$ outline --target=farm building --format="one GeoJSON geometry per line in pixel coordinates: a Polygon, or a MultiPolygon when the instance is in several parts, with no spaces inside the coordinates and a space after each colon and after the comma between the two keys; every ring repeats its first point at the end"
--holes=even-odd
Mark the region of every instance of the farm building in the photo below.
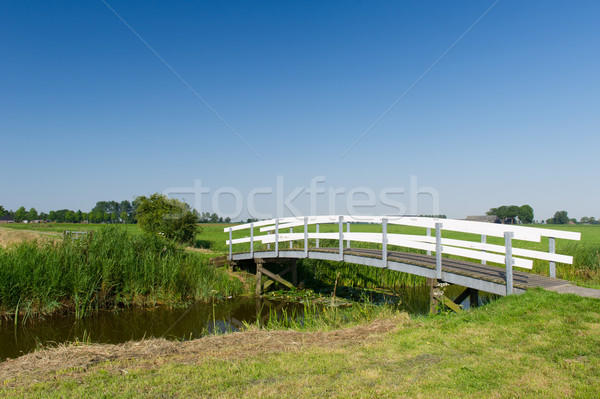
{"type": "Polygon", "coordinates": [[[484,222],[495,223],[500,223],[500,222],[497,216],[493,215],[483,215],[479,216],[467,216],[465,220],[470,221],[484,222]]]}
{"type": "Polygon", "coordinates": [[[0,223],[14,223],[14,219],[9,215],[5,215],[0,217],[0,223]]]}

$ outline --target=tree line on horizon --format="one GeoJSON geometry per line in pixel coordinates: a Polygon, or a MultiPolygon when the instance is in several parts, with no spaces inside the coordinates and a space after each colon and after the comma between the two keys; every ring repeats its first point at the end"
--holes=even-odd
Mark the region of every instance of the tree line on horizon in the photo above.
{"type": "MultiPolygon", "coordinates": [[[[76,211],[68,209],[52,210],[47,213],[43,212],[39,212],[33,207],[28,210],[23,206],[19,207],[16,211],[6,209],[0,204],[0,217],[9,215],[17,224],[26,221],[36,221],[60,223],[108,223],[133,224],[137,223],[137,209],[139,206],[139,198],[145,197],[138,197],[133,201],[100,201],[88,212],[76,211]]],[[[194,209],[190,211],[196,215],[198,223],[230,223],[231,219],[228,217],[224,218],[215,213],[204,212],[200,213],[194,209]]]]}
{"type": "MultiPolygon", "coordinates": [[[[513,205],[508,206],[504,205],[499,207],[490,209],[485,215],[496,216],[499,222],[505,224],[529,224],[534,223],[534,211],[532,207],[528,205],[519,206],[513,205]]],[[[582,217],[579,222],[574,218],[569,218],[567,211],[562,210],[555,212],[554,216],[544,221],[542,219],[541,223],[552,224],[567,224],[571,223],[582,224],[600,224],[600,220],[596,220],[595,217],[582,217]]]]}

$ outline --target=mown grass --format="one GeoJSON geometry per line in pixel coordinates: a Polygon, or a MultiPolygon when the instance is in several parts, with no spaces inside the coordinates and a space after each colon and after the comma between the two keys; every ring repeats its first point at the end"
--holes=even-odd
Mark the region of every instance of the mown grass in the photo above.
{"type": "Polygon", "coordinates": [[[227,349],[214,349],[190,362],[189,358],[179,361],[178,355],[150,361],[132,359],[86,366],[85,370],[71,369],[45,376],[41,383],[35,375],[23,377],[22,381],[4,381],[18,387],[2,390],[2,394],[8,396],[89,397],[152,397],[181,396],[226,398],[235,397],[263,397],[292,398],[303,397],[365,398],[427,397],[446,398],[474,397],[489,398],[561,398],[565,397],[596,398],[600,389],[600,300],[533,290],[522,295],[505,297],[482,308],[463,313],[421,317],[401,321],[395,331],[340,344],[335,343],[336,334],[320,337],[321,343],[303,344],[302,337],[294,336],[295,345],[282,350],[252,352],[236,357],[219,355],[227,349]]]}
{"type": "Polygon", "coordinates": [[[82,316],[90,313],[94,310],[134,305],[154,305],[158,303],[170,305],[187,304],[193,301],[242,293],[242,283],[224,270],[208,266],[208,256],[185,252],[174,244],[158,238],[130,234],[118,226],[102,226],[92,234],[88,234],[77,239],[67,239],[43,243],[33,242],[22,242],[4,249],[0,248],[0,309],[4,314],[25,317],[38,314],[47,314],[66,311],[82,316]]]}

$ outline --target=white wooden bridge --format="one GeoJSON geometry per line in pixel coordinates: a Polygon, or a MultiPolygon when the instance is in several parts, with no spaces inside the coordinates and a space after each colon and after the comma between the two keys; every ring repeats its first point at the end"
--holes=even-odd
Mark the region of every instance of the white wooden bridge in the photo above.
{"type": "Polygon", "coordinates": [[[316,259],[344,262],[394,270],[466,287],[472,293],[479,290],[501,295],[520,293],[530,288],[539,287],[556,290],[571,283],[556,278],[556,263],[573,264],[572,256],[556,253],[556,239],[580,240],[580,233],[540,228],[458,220],[419,217],[329,215],[325,216],[285,217],[233,226],[223,229],[230,234],[227,243],[229,250],[227,258],[230,262],[253,260],[257,263],[257,292],[263,273],[276,281],[287,282],[280,276],[267,270],[261,264],[279,259],[316,259]],[[548,276],[519,271],[513,268],[532,269],[534,258],[548,263],[548,276]],[[421,227],[422,234],[401,234],[388,232],[389,226],[402,226],[421,227]],[[543,236],[548,238],[548,252],[522,248],[525,242],[540,242],[543,236]],[[467,240],[442,237],[442,232],[470,233],[466,236],[478,240],[467,240]],[[502,237],[504,245],[488,243],[488,237],[502,237]],[[364,224],[379,226],[367,228],[371,232],[359,231],[364,224]]]}

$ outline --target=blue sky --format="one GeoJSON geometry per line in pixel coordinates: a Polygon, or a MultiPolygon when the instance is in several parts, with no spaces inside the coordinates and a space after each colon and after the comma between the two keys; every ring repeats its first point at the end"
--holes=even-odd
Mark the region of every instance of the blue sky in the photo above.
{"type": "MultiPolygon", "coordinates": [[[[192,187],[198,179],[210,190],[202,201],[202,211],[212,211],[214,193],[227,186],[239,191],[245,202],[251,189],[270,186],[275,194],[255,197],[262,212],[275,213],[278,175],[286,197],[296,187],[307,188],[314,177],[324,175],[323,190],[366,188],[377,195],[388,188],[405,188],[395,198],[409,207],[411,177],[439,194],[439,212],[458,219],[503,204],[532,204],[538,219],[551,217],[555,210],[568,210],[570,217],[600,216],[598,175],[600,66],[600,4],[596,2],[516,1],[306,2],[170,2],[112,1],[0,2],[0,119],[2,184],[0,190],[0,204],[9,209],[36,207],[38,211],[63,208],[89,210],[97,201],[129,199],[175,187],[192,187]],[[400,98],[394,107],[346,154],[351,145],[400,98]],[[251,151],[190,88],[194,90],[258,155],[251,151]],[[124,20],[156,53],[150,50],[123,22],[124,20]]],[[[303,191],[293,203],[302,213],[309,213],[308,196],[303,191]]],[[[232,195],[216,198],[222,213],[232,212],[232,195]]],[[[417,213],[431,213],[434,201],[421,195],[417,213]]],[[[318,199],[317,214],[330,212],[327,193],[318,199]]],[[[394,213],[377,201],[376,207],[364,213],[394,213]]]]}

